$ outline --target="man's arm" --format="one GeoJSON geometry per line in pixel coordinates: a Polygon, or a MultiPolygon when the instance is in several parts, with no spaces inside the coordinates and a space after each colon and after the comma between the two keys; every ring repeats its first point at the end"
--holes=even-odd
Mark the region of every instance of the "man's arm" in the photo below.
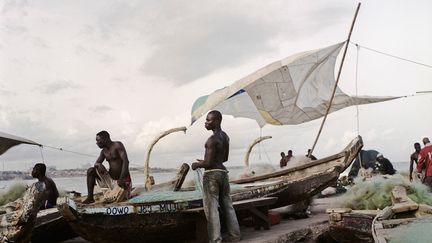
{"type": "Polygon", "coordinates": [[[122,169],[120,175],[119,180],[123,180],[128,174],[129,168],[129,162],[128,157],[124,146],[120,141],[118,144],[118,152],[122,161],[122,169]]]}
{"type": "Polygon", "coordinates": [[[215,156],[216,148],[215,150],[216,144],[216,143],[213,138],[209,138],[206,143],[206,148],[205,153],[204,160],[199,160],[198,158],[198,162],[194,162],[192,165],[192,169],[194,170],[198,168],[203,168],[205,169],[210,167],[211,166],[211,162],[214,160],[215,156]]]}
{"type": "Polygon", "coordinates": [[[410,161],[409,174],[409,178],[411,182],[413,180],[412,175],[413,169],[414,159],[412,154],[410,157],[410,161]]]}
{"type": "Polygon", "coordinates": [[[105,156],[102,149],[100,153],[100,154],[96,161],[94,165],[94,167],[97,167],[102,164],[105,159],[105,156]]]}

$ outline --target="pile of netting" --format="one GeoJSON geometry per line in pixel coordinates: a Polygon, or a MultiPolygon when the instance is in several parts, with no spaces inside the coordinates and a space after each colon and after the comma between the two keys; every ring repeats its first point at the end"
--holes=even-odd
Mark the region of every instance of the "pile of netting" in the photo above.
{"type": "Polygon", "coordinates": [[[399,174],[391,176],[376,176],[363,180],[362,178],[358,178],[354,181],[354,185],[344,194],[339,202],[341,207],[346,207],[359,210],[368,210],[381,209],[392,205],[391,198],[391,191],[394,187],[399,185],[405,187],[407,194],[407,196],[417,203],[432,205],[432,193],[430,193],[428,187],[418,182],[410,182],[399,174]]]}
{"type": "Polygon", "coordinates": [[[10,202],[14,201],[19,198],[23,196],[25,191],[27,188],[27,186],[24,181],[18,181],[18,180],[15,182],[7,188],[7,190],[0,193],[0,205],[4,205],[10,202]]]}

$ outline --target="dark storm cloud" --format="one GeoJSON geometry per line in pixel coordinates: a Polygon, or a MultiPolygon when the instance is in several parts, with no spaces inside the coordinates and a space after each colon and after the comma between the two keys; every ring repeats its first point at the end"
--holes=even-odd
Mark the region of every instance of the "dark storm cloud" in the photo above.
{"type": "Polygon", "coordinates": [[[143,45],[147,45],[152,51],[151,55],[145,59],[140,67],[141,73],[146,76],[151,75],[172,82],[176,85],[186,84],[224,67],[238,66],[253,58],[273,50],[272,41],[276,38],[292,41],[309,36],[326,27],[336,24],[343,17],[351,12],[346,10],[346,6],[336,7],[327,7],[327,3],[317,3],[306,10],[294,10],[293,1],[274,1],[281,6],[274,11],[266,11],[267,5],[261,5],[255,2],[249,5],[247,1],[229,2],[224,3],[207,1],[193,1],[188,3],[167,1],[146,1],[145,5],[139,2],[115,3],[106,4],[104,13],[100,15],[96,30],[102,38],[113,40],[126,30],[126,26],[144,38],[143,45]]]}
{"type": "Polygon", "coordinates": [[[56,81],[48,83],[44,83],[34,89],[43,94],[48,95],[56,94],[63,91],[68,91],[80,89],[80,86],[76,84],[69,80],[58,80],[60,81],[56,81]]]}
{"type": "Polygon", "coordinates": [[[269,37],[275,34],[275,30],[270,28],[265,22],[231,15],[232,16],[218,16],[213,20],[209,19],[194,23],[187,23],[183,26],[179,26],[170,33],[165,33],[165,36],[155,39],[156,50],[150,58],[143,65],[141,69],[143,73],[167,78],[176,84],[182,84],[191,82],[200,77],[210,73],[222,67],[228,66],[237,65],[254,56],[258,53],[269,51],[269,37]]]}

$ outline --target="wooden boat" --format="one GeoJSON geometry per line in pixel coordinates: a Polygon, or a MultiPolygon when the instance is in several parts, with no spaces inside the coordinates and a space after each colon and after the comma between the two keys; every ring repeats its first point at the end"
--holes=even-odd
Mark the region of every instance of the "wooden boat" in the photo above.
{"type": "Polygon", "coordinates": [[[31,234],[31,242],[34,243],[58,242],[66,240],[71,239],[78,236],[73,230],[65,219],[62,217],[57,208],[52,208],[48,209],[45,209],[38,212],[36,220],[35,225],[31,234]]]}
{"type": "Polygon", "coordinates": [[[302,165],[262,175],[231,181],[231,183],[238,184],[252,183],[260,181],[275,182],[275,183],[283,181],[284,184],[283,189],[274,194],[268,194],[268,196],[274,196],[278,197],[278,201],[272,207],[278,207],[298,202],[310,198],[329,186],[335,183],[342,172],[349,167],[363,146],[362,138],[358,136],[345,147],[341,152],[334,155],[306,163],[302,165]]]}
{"type": "Polygon", "coordinates": [[[396,239],[396,237],[400,236],[404,226],[406,227],[409,223],[417,222],[422,219],[432,216],[432,206],[424,204],[418,204],[413,201],[407,196],[405,188],[401,186],[395,186],[392,191],[392,206],[387,207],[380,212],[374,219],[372,225],[372,234],[373,238],[376,243],[386,243],[396,239]]]}
{"type": "MultiPolygon", "coordinates": [[[[11,240],[16,239],[15,241],[22,242],[29,240],[32,242],[58,242],[64,240],[70,239],[77,236],[67,222],[60,214],[56,208],[40,210],[37,208],[35,215],[35,219],[28,222],[23,230],[18,231],[19,227],[10,227],[10,229],[15,228],[17,236],[7,236],[7,238],[11,240]]],[[[6,152],[11,147],[21,144],[26,144],[39,146],[43,145],[28,139],[1,132],[0,133],[0,155],[6,152]]],[[[1,216],[2,217],[11,218],[7,215],[17,214],[22,211],[18,210],[12,212],[15,208],[7,209],[8,213],[1,216]]],[[[22,202],[24,205],[31,202],[26,202],[33,197],[23,196],[22,202]]],[[[9,230],[7,234],[13,234],[9,230]]],[[[13,222],[9,222],[8,224],[13,224],[13,222]]]]}
{"type": "MultiPolygon", "coordinates": [[[[195,224],[202,216],[197,213],[191,213],[190,210],[202,206],[202,192],[195,190],[183,190],[177,191],[172,190],[150,191],[144,193],[125,202],[109,204],[99,204],[83,205],[71,199],[65,198],[58,200],[60,213],[69,223],[74,230],[82,237],[93,242],[165,242],[169,239],[179,241],[193,240],[195,236],[194,232],[200,228],[195,224]]],[[[336,180],[341,172],[349,166],[363,145],[361,137],[357,137],[340,153],[296,167],[245,179],[233,181],[231,185],[231,195],[234,202],[238,201],[266,197],[278,197],[277,201],[269,207],[277,207],[301,201],[316,194],[336,180]]]]}
{"type": "Polygon", "coordinates": [[[35,224],[38,211],[42,205],[44,198],[45,185],[40,182],[36,182],[31,185],[26,191],[22,199],[14,202],[14,210],[0,215],[0,242],[29,242],[31,233],[35,224]]]}
{"type": "Polygon", "coordinates": [[[374,218],[378,214],[379,210],[353,210],[349,208],[330,208],[325,211],[329,214],[329,234],[332,238],[338,242],[343,243],[370,243],[374,242],[372,235],[372,223],[374,218]]]}

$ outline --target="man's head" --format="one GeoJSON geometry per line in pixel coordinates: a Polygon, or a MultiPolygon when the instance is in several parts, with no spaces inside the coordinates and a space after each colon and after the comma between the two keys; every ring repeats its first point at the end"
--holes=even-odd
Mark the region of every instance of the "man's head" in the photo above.
{"type": "Polygon", "coordinates": [[[415,143],[414,144],[415,151],[420,152],[421,148],[420,143],[417,142],[415,143]]]}
{"type": "Polygon", "coordinates": [[[288,150],[288,155],[292,155],[292,150],[288,150]]]}
{"type": "Polygon", "coordinates": [[[33,169],[32,172],[32,177],[34,178],[38,178],[42,176],[42,177],[45,176],[46,170],[46,165],[42,163],[38,163],[36,164],[35,164],[33,169]]]}
{"type": "Polygon", "coordinates": [[[428,137],[424,137],[423,140],[423,144],[426,145],[428,143],[430,143],[430,141],[428,137]]]}
{"type": "Polygon", "coordinates": [[[100,131],[100,132],[96,134],[96,143],[99,148],[103,148],[107,146],[109,142],[111,142],[110,136],[108,132],[106,131],[100,131]]]}
{"type": "Polygon", "coordinates": [[[377,156],[378,161],[379,160],[384,158],[383,154],[382,153],[378,153],[377,156]]]}
{"type": "Polygon", "coordinates": [[[222,119],[222,115],[219,111],[215,110],[211,110],[207,115],[205,123],[205,128],[208,130],[213,130],[216,128],[220,127],[220,126],[222,119]]]}

